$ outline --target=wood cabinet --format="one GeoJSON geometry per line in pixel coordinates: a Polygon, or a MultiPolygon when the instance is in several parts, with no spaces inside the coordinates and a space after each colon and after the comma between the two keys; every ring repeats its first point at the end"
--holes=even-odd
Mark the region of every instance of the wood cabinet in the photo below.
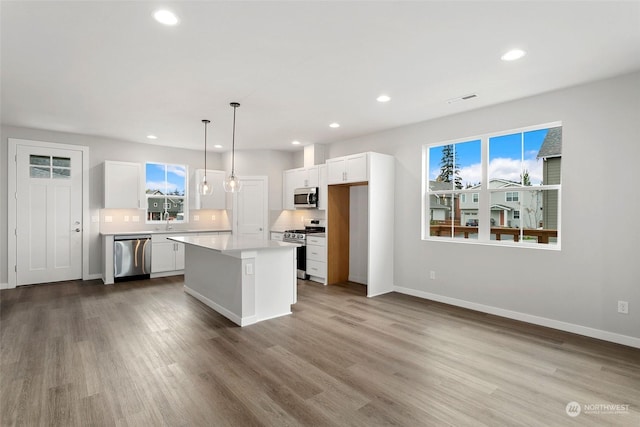
{"type": "Polygon", "coordinates": [[[194,185],[192,186],[193,202],[193,209],[215,209],[219,210],[226,209],[226,194],[223,188],[223,184],[225,177],[225,172],[217,170],[207,170],[206,172],[207,180],[213,188],[213,194],[206,196],[199,195],[198,186],[203,180],[205,169],[197,169],[194,174],[194,185]]]}
{"type": "Polygon", "coordinates": [[[128,162],[114,161],[104,161],[104,208],[110,208],[123,209],[127,208],[138,209],[144,208],[142,201],[144,200],[143,193],[143,177],[141,164],[128,162]]]}
{"type": "Polygon", "coordinates": [[[326,277],[327,269],[326,238],[311,235],[307,235],[306,254],[306,272],[309,276],[310,280],[316,281],[324,283],[326,277]]]}
{"type": "Polygon", "coordinates": [[[167,239],[169,237],[184,235],[184,233],[177,233],[173,234],[156,234],[152,235],[152,262],[151,273],[159,273],[184,270],[184,245],[167,239]]]}
{"type": "Polygon", "coordinates": [[[359,182],[367,182],[369,177],[368,152],[358,154],[330,159],[326,161],[327,169],[327,180],[329,185],[334,184],[352,183],[359,182]]]}

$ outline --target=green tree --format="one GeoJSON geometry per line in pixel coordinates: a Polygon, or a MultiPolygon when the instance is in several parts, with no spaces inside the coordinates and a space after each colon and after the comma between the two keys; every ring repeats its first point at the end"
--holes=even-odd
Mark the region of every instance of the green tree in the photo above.
{"type": "Polygon", "coordinates": [[[527,169],[525,169],[521,175],[521,181],[520,183],[525,186],[530,186],[532,185],[530,179],[529,173],[527,169]]]}
{"type": "Polygon", "coordinates": [[[442,153],[442,157],[440,163],[440,173],[436,179],[437,181],[444,182],[453,182],[455,189],[462,189],[463,187],[460,172],[457,166],[458,162],[456,153],[452,144],[443,146],[442,153]]]}

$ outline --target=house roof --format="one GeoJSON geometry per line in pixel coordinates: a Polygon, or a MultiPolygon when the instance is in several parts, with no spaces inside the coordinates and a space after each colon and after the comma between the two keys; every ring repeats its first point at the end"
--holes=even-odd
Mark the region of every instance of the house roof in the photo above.
{"type": "Polygon", "coordinates": [[[494,204],[492,205],[491,206],[491,210],[504,210],[511,211],[512,209],[511,207],[504,205],[498,204],[494,204]]]}
{"type": "Polygon", "coordinates": [[[542,144],[538,153],[537,158],[544,158],[561,157],[562,151],[562,127],[556,127],[554,128],[550,128],[542,144]]]}
{"type": "Polygon", "coordinates": [[[453,184],[455,183],[450,182],[446,182],[433,180],[429,180],[429,187],[431,191],[448,190],[453,190],[453,184]]]}

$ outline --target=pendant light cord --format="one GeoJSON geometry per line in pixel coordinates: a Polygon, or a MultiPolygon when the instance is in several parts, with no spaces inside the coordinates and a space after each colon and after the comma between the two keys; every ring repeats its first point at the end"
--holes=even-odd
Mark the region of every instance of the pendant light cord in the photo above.
{"type": "Polygon", "coordinates": [[[232,169],[231,176],[233,177],[235,176],[234,172],[235,158],[235,140],[236,120],[236,110],[237,106],[235,105],[233,106],[234,110],[233,123],[232,144],[232,169]]]}
{"type": "Polygon", "coordinates": [[[204,158],[204,178],[206,182],[207,164],[207,126],[210,121],[206,119],[201,120],[204,124],[204,137],[205,141],[204,158]]]}

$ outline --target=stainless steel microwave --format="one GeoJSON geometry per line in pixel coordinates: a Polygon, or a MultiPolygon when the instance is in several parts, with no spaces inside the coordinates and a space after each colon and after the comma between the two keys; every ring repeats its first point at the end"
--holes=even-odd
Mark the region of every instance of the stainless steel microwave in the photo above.
{"type": "Polygon", "coordinates": [[[294,191],[294,205],[296,209],[303,208],[309,209],[310,208],[317,208],[318,204],[318,187],[306,187],[304,188],[296,188],[294,191]]]}

